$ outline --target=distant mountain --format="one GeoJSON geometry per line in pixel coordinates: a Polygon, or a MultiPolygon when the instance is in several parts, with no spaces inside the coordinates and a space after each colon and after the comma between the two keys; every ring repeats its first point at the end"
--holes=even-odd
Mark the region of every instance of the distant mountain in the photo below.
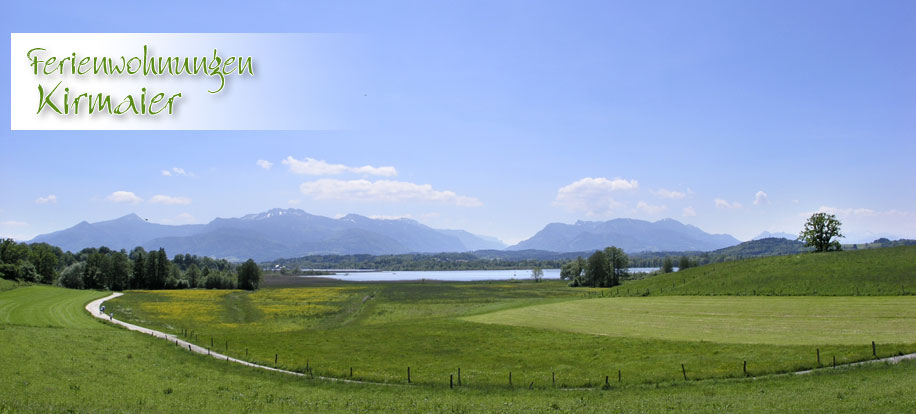
{"type": "Polygon", "coordinates": [[[310,214],[298,209],[273,209],[262,213],[245,215],[239,218],[218,218],[205,225],[187,225],[173,226],[150,223],[133,214],[113,220],[94,223],[82,222],[68,229],[36,237],[32,242],[46,242],[71,251],[77,251],[87,247],[107,246],[114,249],[129,249],[141,245],[148,250],[162,248],[173,254],[186,253],[235,260],[253,258],[259,261],[316,254],[382,254],[460,252],[489,248],[500,248],[505,246],[493,238],[478,236],[462,230],[437,230],[410,219],[375,219],[353,214],[337,219],[310,214]]]}
{"type": "Polygon", "coordinates": [[[204,225],[195,225],[173,226],[150,223],[135,214],[130,214],[117,219],[92,223],[83,221],[68,229],[37,236],[29,242],[34,243],[42,242],[57,246],[64,250],[77,251],[87,247],[98,247],[103,245],[114,248],[132,248],[140,245],[149,240],[162,237],[183,237],[198,233],[204,225]]]}
{"type": "Polygon", "coordinates": [[[494,237],[484,236],[473,234],[463,230],[437,230],[441,233],[456,237],[461,241],[468,250],[500,250],[504,249],[508,246],[500,240],[494,237]]]}
{"type": "Polygon", "coordinates": [[[769,238],[781,238],[791,240],[796,240],[798,236],[797,234],[792,234],[783,232],[779,232],[771,233],[767,231],[762,232],[751,240],[759,240],[769,238]]]}
{"type": "Polygon", "coordinates": [[[596,250],[611,246],[619,247],[628,252],[663,251],[708,251],[735,245],[741,242],[728,234],[709,234],[692,225],[686,225],[672,219],[665,219],[654,222],[632,219],[616,219],[608,221],[579,221],[574,224],[551,223],[532,237],[508,248],[512,250],[532,249],[559,252],[572,252],[596,250]]]}

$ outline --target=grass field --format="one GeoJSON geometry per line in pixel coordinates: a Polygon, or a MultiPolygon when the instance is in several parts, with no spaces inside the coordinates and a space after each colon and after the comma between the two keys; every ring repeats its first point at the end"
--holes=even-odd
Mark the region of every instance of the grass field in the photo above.
{"type": "Polygon", "coordinates": [[[32,326],[63,327],[73,327],[87,329],[98,329],[100,325],[89,319],[85,318],[85,311],[83,307],[89,302],[107,294],[95,291],[76,291],[36,285],[0,292],[0,323],[32,326]]]}
{"type": "Polygon", "coordinates": [[[0,310],[0,413],[71,412],[75,413],[180,412],[431,412],[454,413],[490,412],[505,413],[624,412],[688,413],[718,411],[741,413],[777,412],[782,413],[835,412],[839,413],[908,412],[916,405],[912,385],[916,380],[916,364],[832,370],[812,375],[780,377],[754,380],[672,381],[649,386],[627,385],[607,391],[566,391],[540,388],[466,387],[452,389],[440,386],[382,386],[333,383],[291,377],[238,366],[182,351],[166,342],[93,321],[82,309],[86,292],[50,288],[33,289],[2,296],[8,305],[0,310]],[[35,306],[30,311],[10,313],[10,309],[23,309],[35,303],[50,303],[52,297],[70,304],[63,309],[35,306]],[[57,320],[54,327],[36,326],[36,321],[57,320]],[[74,316],[59,320],[60,313],[74,316]],[[98,329],[85,329],[95,323],[98,329]]]}
{"type": "Polygon", "coordinates": [[[752,259],[712,264],[626,283],[605,293],[613,296],[668,295],[774,295],[778,296],[797,295],[858,296],[916,295],[916,245],[889,248],[825,253],[813,253],[752,259]]]}
{"type": "Polygon", "coordinates": [[[883,344],[899,344],[916,343],[916,331],[908,328],[916,325],[916,297],[706,297],[665,296],[661,297],[614,298],[589,299],[511,309],[464,318],[476,322],[521,326],[607,336],[689,341],[698,338],[708,342],[725,343],[785,345],[866,345],[873,341],[883,344]]]}
{"type": "MultiPolygon", "coordinates": [[[[843,326],[843,319],[801,320],[772,333],[760,327],[753,338],[734,339],[754,330],[742,324],[754,322],[753,309],[769,311],[772,303],[757,302],[741,316],[725,316],[740,311],[742,298],[698,305],[690,312],[667,314],[679,306],[668,298],[632,298],[615,302],[581,300],[584,290],[568,288],[562,282],[338,284],[322,283],[321,287],[269,288],[252,293],[237,291],[131,292],[109,303],[118,318],[179,335],[183,329],[194,331],[191,341],[236,357],[264,364],[277,366],[334,377],[349,378],[352,366],[354,379],[405,384],[408,366],[414,383],[442,385],[461,368],[461,378],[465,386],[509,386],[508,377],[512,371],[513,385],[552,386],[554,374],[558,385],[595,386],[619,372],[627,384],[671,381],[682,377],[681,364],[685,365],[691,378],[721,378],[743,376],[743,360],[752,375],[812,368],[817,365],[816,350],[820,349],[823,361],[849,362],[872,358],[870,340],[880,341],[879,356],[916,351],[916,338],[890,319],[866,326],[888,314],[872,308],[869,317],[850,315],[853,330],[840,330],[819,338],[818,323],[828,322],[828,327],[843,326]],[[607,309],[589,308],[591,303],[640,304],[642,309],[631,307],[623,317],[607,309]],[[528,313],[535,322],[477,323],[494,317],[524,319],[528,313]],[[668,322],[647,330],[635,316],[642,314],[645,322],[660,318],[668,322]],[[715,328],[730,331],[707,336],[705,323],[717,318],[715,328]],[[608,335],[606,329],[617,321],[627,330],[619,335],[608,335]],[[577,328],[594,321],[601,327],[596,331],[577,328]],[[795,339],[788,334],[794,328],[804,328],[795,339]],[[872,330],[856,333],[855,328],[864,326],[872,330]],[[546,308],[546,314],[531,314],[546,308]]],[[[800,301],[784,301],[784,311],[797,315],[816,310],[820,305],[808,298],[793,298],[800,301]]],[[[916,302],[906,301],[893,306],[905,307],[916,302]]]]}

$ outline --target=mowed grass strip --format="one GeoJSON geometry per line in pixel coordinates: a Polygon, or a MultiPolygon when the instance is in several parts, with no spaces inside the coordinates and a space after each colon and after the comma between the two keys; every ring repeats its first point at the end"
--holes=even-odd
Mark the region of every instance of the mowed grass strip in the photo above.
{"type": "Polygon", "coordinates": [[[616,337],[647,338],[680,341],[705,341],[721,343],[785,345],[860,345],[875,341],[879,343],[916,343],[916,297],[905,296],[893,297],[728,297],[667,296],[655,297],[586,299],[512,309],[462,318],[472,322],[521,326],[616,337]]]}
{"type": "Polygon", "coordinates": [[[29,286],[6,291],[0,292],[0,324],[49,327],[90,328],[103,328],[99,323],[93,321],[84,308],[87,303],[93,300],[110,294],[105,292],[86,290],[77,291],[46,286],[29,286]]]}

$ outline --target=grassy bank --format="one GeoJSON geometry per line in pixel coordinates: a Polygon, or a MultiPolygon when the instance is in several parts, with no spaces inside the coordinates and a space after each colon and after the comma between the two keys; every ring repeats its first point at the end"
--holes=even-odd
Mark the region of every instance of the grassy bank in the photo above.
{"type": "Polygon", "coordinates": [[[890,248],[822,253],[812,253],[752,259],[712,264],[625,283],[621,286],[607,290],[604,294],[616,296],[665,295],[773,295],[777,296],[792,295],[862,296],[916,295],[916,246],[901,246],[890,248]]]}

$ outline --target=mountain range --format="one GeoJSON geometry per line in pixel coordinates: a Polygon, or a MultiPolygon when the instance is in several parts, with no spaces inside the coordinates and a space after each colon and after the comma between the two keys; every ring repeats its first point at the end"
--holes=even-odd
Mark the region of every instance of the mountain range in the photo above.
{"type": "Polygon", "coordinates": [[[462,230],[435,229],[410,219],[376,219],[354,214],[333,218],[310,214],[300,209],[272,209],[265,212],[234,218],[217,218],[206,224],[182,225],[166,225],[150,223],[133,213],[113,220],[90,223],[84,221],[68,229],[37,236],[30,242],[43,242],[58,246],[65,250],[78,251],[84,248],[104,246],[115,249],[131,249],[139,245],[148,250],[163,248],[172,254],[183,253],[233,260],[253,259],[263,261],[312,255],[351,254],[387,255],[391,254],[490,251],[496,254],[504,249],[509,251],[536,250],[554,252],[584,252],[615,245],[629,252],[690,251],[711,251],[741,243],[731,235],[707,233],[694,226],[667,219],[652,222],[633,219],[617,219],[606,221],[579,221],[574,224],[552,223],[529,239],[509,247],[496,238],[478,235],[462,230]]]}
{"type": "Polygon", "coordinates": [[[184,253],[236,260],[251,258],[261,261],[315,254],[379,254],[458,252],[486,249],[502,249],[506,246],[496,238],[478,236],[462,230],[441,230],[432,228],[410,219],[375,219],[353,214],[336,219],[307,213],[298,209],[273,209],[262,213],[245,215],[239,218],[217,218],[205,225],[166,225],[150,223],[133,214],[112,220],[93,223],[82,222],[68,229],[35,237],[31,242],[45,242],[74,252],[87,247],[107,246],[114,249],[131,249],[139,245],[148,250],[162,248],[171,253],[184,253]]]}
{"type": "Polygon", "coordinates": [[[563,252],[586,251],[600,249],[609,246],[616,246],[628,252],[665,251],[709,251],[740,244],[739,240],[727,234],[709,234],[694,226],[681,223],[673,219],[665,219],[653,222],[642,220],[621,218],[607,221],[578,221],[574,224],[551,223],[532,237],[508,248],[512,250],[521,250],[530,249],[563,252]]]}

